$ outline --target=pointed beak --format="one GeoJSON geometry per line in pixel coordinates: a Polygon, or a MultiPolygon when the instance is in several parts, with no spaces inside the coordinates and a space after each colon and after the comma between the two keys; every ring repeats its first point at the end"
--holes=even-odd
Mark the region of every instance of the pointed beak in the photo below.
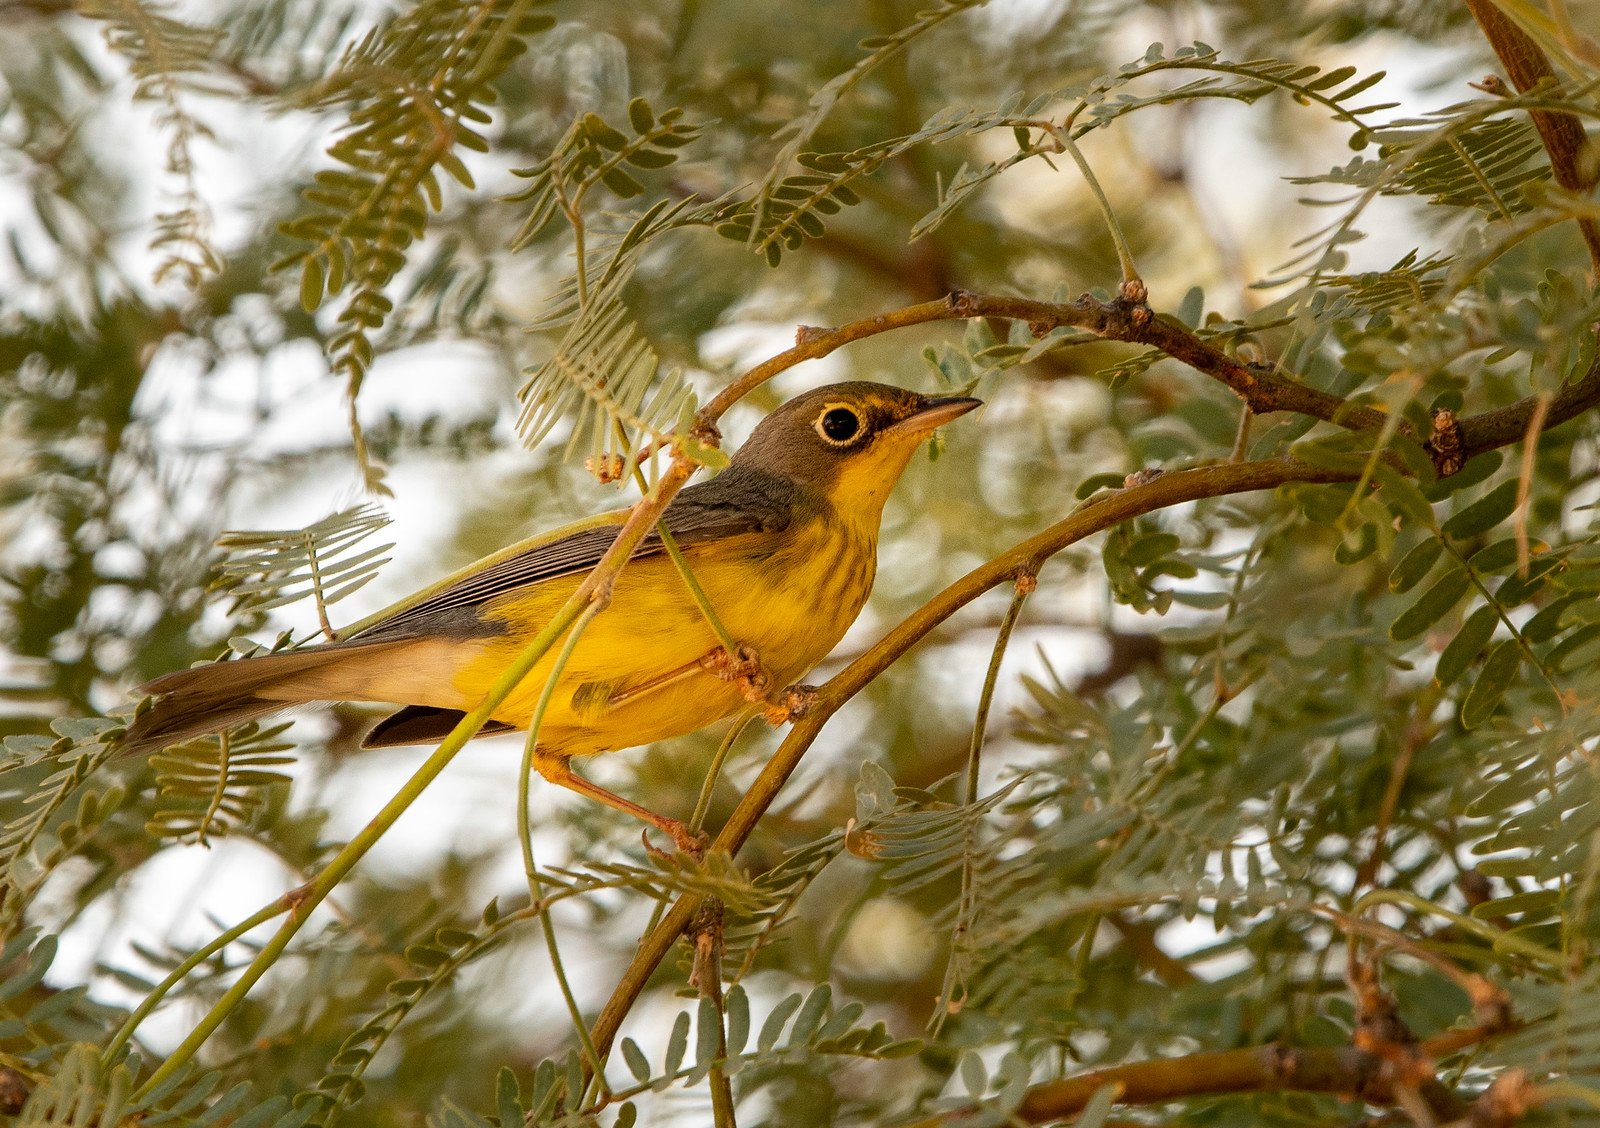
{"type": "Polygon", "coordinates": [[[894,432],[924,435],[982,405],[983,401],[969,397],[931,397],[925,399],[918,411],[890,428],[894,432]]]}

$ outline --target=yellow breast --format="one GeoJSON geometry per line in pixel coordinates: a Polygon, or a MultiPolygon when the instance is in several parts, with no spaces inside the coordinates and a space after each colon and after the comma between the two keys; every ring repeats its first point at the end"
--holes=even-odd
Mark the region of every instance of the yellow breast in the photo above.
{"type": "MultiPolygon", "coordinates": [[[[559,755],[584,755],[634,746],[694,731],[739,710],[746,703],[738,687],[698,668],[663,684],[663,678],[695,663],[719,644],[669,556],[658,554],[631,562],[618,580],[610,606],[592,620],[562,675],[541,727],[541,745],[559,755]]],[[[721,621],[738,643],[755,648],[777,687],[793,682],[823,658],[843,636],[868,598],[876,571],[876,532],[829,517],[808,519],[780,533],[749,534],[685,548],[685,557],[721,621]]],[[[567,599],[582,577],[551,582],[486,608],[485,615],[510,624],[510,634],[485,644],[479,656],[461,668],[453,681],[450,707],[471,707],[511,659],[567,599]]],[[[556,647],[495,713],[495,719],[521,727],[527,725],[555,660],[556,647]]]]}

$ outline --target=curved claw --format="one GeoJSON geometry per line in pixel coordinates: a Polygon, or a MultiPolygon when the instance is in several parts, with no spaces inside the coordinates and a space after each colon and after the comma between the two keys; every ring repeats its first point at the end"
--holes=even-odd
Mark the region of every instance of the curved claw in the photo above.
{"type": "MultiPolygon", "coordinates": [[[[702,860],[711,840],[705,831],[691,832],[686,824],[671,819],[670,825],[661,825],[657,828],[672,836],[676,851],[688,855],[696,861],[702,860]]],[[[652,857],[669,861],[673,855],[652,845],[648,837],[648,828],[640,833],[645,850],[652,857]]]]}

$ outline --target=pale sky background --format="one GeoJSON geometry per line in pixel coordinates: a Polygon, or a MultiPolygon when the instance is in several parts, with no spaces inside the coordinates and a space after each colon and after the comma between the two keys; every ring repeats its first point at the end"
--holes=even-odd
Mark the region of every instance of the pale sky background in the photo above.
{"type": "MultiPolygon", "coordinates": [[[[136,405],[171,448],[241,442],[244,455],[262,457],[340,440],[345,433],[343,387],[314,349],[301,341],[275,350],[264,365],[239,357],[226,378],[201,381],[201,364],[174,345],[157,355],[136,405]],[[259,393],[286,407],[252,435],[251,416],[259,393]]],[[[64,935],[52,980],[78,983],[97,962],[140,967],[130,943],[195,945],[284,891],[294,878],[250,844],[224,840],[211,847],[168,847],[64,935]]],[[[1350,159],[1343,132],[1305,108],[1294,154],[1266,147],[1261,107],[1202,102],[1189,111],[1175,140],[1188,148],[1193,186],[1226,241],[1238,248],[1244,276],[1259,277],[1290,256],[1291,241],[1329,216],[1293,206],[1304,190],[1277,178],[1284,173],[1318,173],[1350,159]]],[[[504,862],[482,895],[521,887],[512,804],[521,735],[473,742],[363,863],[355,879],[424,870],[446,851],[499,850],[504,862]]],[[[219,142],[195,149],[222,245],[240,241],[254,224],[261,169],[275,180],[319,165],[329,123],[302,116],[262,117],[221,101],[193,107],[217,129],[219,142]]],[[[496,475],[526,457],[515,449],[508,411],[500,414],[511,449],[444,474],[422,457],[400,461],[390,475],[393,561],[377,581],[335,610],[348,623],[427,581],[455,527],[451,516],[465,475],[496,475]]],[[[428,345],[379,359],[359,403],[363,419],[483,416],[507,395],[487,348],[469,340],[428,345]]],[[[1472,76],[1460,55],[1379,37],[1307,60],[1390,72],[1373,94],[1414,109],[1456,102],[1471,92],[1438,81],[1472,76]]],[[[468,972],[498,983],[484,1002],[526,1028],[567,1020],[547,982],[543,948],[531,934],[468,972]]],[[[362,825],[430,751],[411,747],[360,757],[337,769],[324,796],[335,813],[326,835],[342,840],[362,825]]],[[[1097,636],[1068,629],[1023,627],[1007,653],[994,717],[1022,703],[1018,674],[1044,675],[1040,650],[1069,682],[1103,661],[1097,636]]],[[[243,496],[224,522],[228,527],[291,527],[305,524],[359,498],[355,478],[342,467],[271,494],[243,496]]],[[[1370,238],[1351,248],[1352,269],[1385,269],[1414,244],[1435,245],[1442,236],[1418,226],[1413,206],[1379,201],[1361,225],[1370,238]]],[[[1177,118],[1171,110],[1149,110],[1084,147],[1113,197],[1134,187],[1123,147],[1171,143],[1177,118]]],[[[1073,191],[1090,203],[1069,163],[1056,173],[1035,161],[1001,179],[990,198],[1008,219],[1024,227],[1044,216],[1040,203],[1073,191]]],[[[761,321],[762,296],[752,295],[751,319],[718,327],[703,343],[708,354],[744,367],[789,345],[796,320],[761,321]]],[[[116,147],[137,180],[164,186],[164,146],[147,110],[124,104],[91,127],[122,139],[116,147]]],[[[925,648],[916,659],[937,670],[940,696],[970,710],[993,639],[975,631],[934,654],[925,648]]],[[[845,955],[858,964],[938,955],[904,938],[919,923],[886,904],[863,916],[860,927],[887,938],[851,937],[845,955]]],[[[832,721],[791,788],[821,773],[856,774],[852,745],[872,721],[866,706],[851,705],[832,721]]],[[[541,814],[579,799],[534,783],[535,848],[542,863],[568,861],[565,836],[541,814]]],[[[1054,0],[996,0],[986,9],[957,21],[997,36],[1024,26],[1054,0]]],[[[1176,255],[1148,267],[1153,305],[1173,307],[1194,279],[1190,259],[1176,255]]],[[[594,965],[574,946],[569,967],[585,1006],[599,1006],[615,977],[609,957],[594,965]]],[[[856,375],[848,350],[784,375],[785,392],[856,375]]],[[[157,1051],[173,1046],[195,1016],[174,1006],[145,1024],[140,1036],[157,1051]]],[[[628,1028],[663,1038],[680,1000],[652,998],[641,1004],[628,1028]]],[[[1121,54],[1137,59],[1151,40],[1170,36],[1153,14],[1125,21],[1121,54]]],[[[124,239],[129,276],[149,287],[148,231],[132,228],[124,239]]],[[[500,161],[467,153],[484,195],[500,194],[513,186],[500,161]]],[[[1075,380],[1059,392],[1084,413],[1105,412],[1109,392],[1075,380]]],[[[1252,299],[1220,277],[1207,282],[1209,306],[1237,314],[1252,299]]],[[[749,742],[732,771],[736,781],[751,779],[776,735],[749,742]]],[[[840,649],[866,646],[890,625],[869,609],[840,649]]],[[[1177,951],[1212,942],[1209,926],[1172,928],[1164,940],[1177,951]]],[[[16,180],[0,177],[0,213],[14,221],[26,208],[16,180]]],[[[768,974],[751,984],[758,1016],[789,987],[768,974]]],[[[622,775],[626,753],[585,766],[600,783],[622,775]]],[[[129,1004],[136,996],[101,976],[93,993],[106,1001],[129,1004]]],[[[1024,763],[1030,751],[1003,741],[986,762],[1024,763]]],[[[883,585],[916,562],[889,552],[880,565],[883,585]]],[[[1080,586],[1086,620],[1093,619],[1101,585],[1098,577],[1080,586]]],[[[1158,624],[1118,607],[1114,621],[1124,629],[1152,629],[1158,624]]],[[[756,416],[744,410],[729,417],[729,439],[743,438],[756,416]]],[[[283,624],[306,629],[312,611],[303,603],[284,612],[283,624]]],[[[85,28],[85,50],[114,70],[99,36],[85,28]]],[[[618,496],[595,488],[596,503],[618,505],[618,496]]],[[[26,529],[3,552],[24,551],[26,529]]],[[[190,456],[200,474],[212,456],[190,456]]],[[[153,190],[147,213],[162,205],[153,190]]]]}

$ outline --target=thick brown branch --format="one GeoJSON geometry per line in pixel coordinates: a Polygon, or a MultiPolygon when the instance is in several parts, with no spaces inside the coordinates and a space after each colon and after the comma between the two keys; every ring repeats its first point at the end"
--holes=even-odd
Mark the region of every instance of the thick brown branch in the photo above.
{"type": "MultiPolygon", "coordinates": [[[[1118,300],[1105,304],[1085,294],[1070,305],[956,291],[943,300],[926,302],[831,329],[803,327],[797,332],[797,345],[748,371],[707,404],[702,416],[714,419],[745,394],[777,374],[807,360],[828,355],[843,345],[898,328],[945,320],[987,317],[1026,321],[1038,335],[1063,325],[1086,330],[1106,339],[1150,345],[1225,384],[1258,414],[1284,410],[1307,415],[1356,431],[1381,430],[1387,419],[1386,414],[1239,361],[1176,323],[1157,316],[1146,306],[1118,300]]],[[[1456,472],[1465,458],[1521,440],[1539,401],[1532,397],[1458,421],[1451,415],[1449,434],[1431,437],[1423,443],[1441,476],[1456,472]]],[[[1583,378],[1561,390],[1549,406],[1546,430],[1600,403],[1600,365],[1598,361],[1583,378]]]]}
{"type": "MultiPolygon", "coordinates": [[[[1466,5],[1476,19],[1517,91],[1523,94],[1545,83],[1555,83],[1556,76],[1542,48],[1491,0],[1465,0],[1466,5]]],[[[1576,115],[1549,110],[1531,110],[1529,116],[1550,158],[1553,176],[1558,184],[1570,191],[1582,193],[1589,191],[1596,184],[1596,171],[1584,167],[1583,152],[1588,140],[1580,120],[1576,115]]],[[[1596,274],[1600,274],[1600,226],[1593,218],[1580,218],[1578,222],[1596,274]]]]}
{"type": "MultiPolygon", "coordinates": [[[[1462,452],[1465,457],[1506,446],[1521,440],[1527,432],[1529,422],[1538,407],[1538,397],[1531,396],[1506,406],[1461,419],[1459,424],[1462,452]]],[[[1600,359],[1581,379],[1562,388],[1551,401],[1543,428],[1544,432],[1583,413],[1600,402],[1600,359]]]]}
{"type": "MultiPolygon", "coordinates": [[[[1075,542],[1136,516],[1189,501],[1275,487],[1290,482],[1332,482],[1353,480],[1354,475],[1334,472],[1288,458],[1176,471],[1135,486],[1093,498],[1063,520],[967,574],[936,596],[833,678],[816,690],[815,703],[805,716],[798,719],[718,835],[711,848],[733,854],[739,850],[825,724],[838,709],[944,620],[991,588],[1010,581],[1022,566],[1034,567],[1075,542]]],[[[642,944],[592,1029],[593,1042],[602,1054],[607,1053],[623,1019],[698,907],[697,897],[681,897],[642,944]]]]}
{"type": "MultiPolygon", "coordinates": [[[[713,848],[736,854],[832,714],[935,627],[985,591],[1011,579],[1019,567],[1034,567],[1069,545],[1130,518],[1189,501],[1276,487],[1291,482],[1339,482],[1354,478],[1287,458],[1176,471],[1090,500],[1065,519],[960,578],[815,692],[814,703],[793,727],[716,838],[713,848]]],[[[701,418],[715,419],[749,390],[796,363],[826,355],[846,343],[902,326],[974,316],[1020,317],[1031,322],[1093,327],[1107,308],[1103,303],[1064,305],[957,294],[946,300],[925,303],[832,330],[799,330],[799,344],[745,374],[706,405],[701,418]]],[[[593,1027],[593,1041],[602,1054],[607,1053],[621,1023],[697,908],[697,898],[681,897],[642,943],[593,1027]]],[[[1463,458],[1520,440],[1537,405],[1535,397],[1450,424],[1453,450],[1463,458]]],[[[1565,421],[1600,402],[1600,363],[1580,381],[1563,390],[1550,405],[1548,427],[1565,421]]]]}
{"type": "Polygon", "coordinates": [[[956,291],[944,299],[922,303],[834,328],[801,327],[795,346],[747,372],[707,404],[706,413],[719,414],[767,379],[804,361],[825,356],[846,344],[896,328],[939,321],[986,317],[1025,321],[1038,336],[1060,326],[1082,329],[1109,340],[1149,345],[1216,379],[1236,393],[1257,414],[1288,410],[1309,415],[1355,430],[1381,429],[1387,417],[1375,409],[1349,404],[1342,398],[1284,377],[1271,370],[1252,368],[1174,322],[1157,316],[1146,305],[1119,299],[1106,303],[1085,294],[1070,305],[956,291]]]}
{"type": "MultiPolygon", "coordinates": [[[[1097,1091],[1108,1084],[1120,1086],[1119,1104],[1158,1104],[1187,1097],[1225,1093],[1288,1091],[1339,1094],[1374,1105],[1395,1104],[1397,1079],[1389,1065],[1377,1056],[1352,1048],[1298,1048],[1274,1045],[1153,1060],[1104,1069],[1034,1087],[1014,1116],[1023,1123],[1043,1123],[1070,1117],[1081,1111],[1097,1091]]],[[[1439,1121],[1458,1119],[1467,1110],[1443,1085],[1431,1080],[1417,1091],[1439,1121]]],[[[960,1113],[921,1122],[913,1128],[934,1128],[942,1124],[960,1124],[960,1113]]]]}

